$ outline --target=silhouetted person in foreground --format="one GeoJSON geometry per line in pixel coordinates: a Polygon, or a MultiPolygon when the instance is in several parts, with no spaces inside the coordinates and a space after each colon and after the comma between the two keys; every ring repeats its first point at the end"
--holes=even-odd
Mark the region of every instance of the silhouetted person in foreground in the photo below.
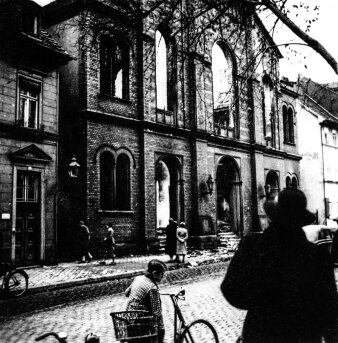
{"type": "Polygon", "coordinates": [[[222,292],[229,303],[238,308],[248,310],[242,333],[244,343],[321,343],[323,337],[327,343],[338,343],[338,315],[337,292],[333,269],[328,252],[308,241],[302,228],[313,220],[306,209],[307,201],[305,196],[301,191],[293,189],[286,189],[280,192],[277,203],[273,206],[271,202],[266,202],[265,209],[271,220],[270,226],[261,234],[248,235],[243,238],[230,264],[226,275],[221,287],[222,292]]]}

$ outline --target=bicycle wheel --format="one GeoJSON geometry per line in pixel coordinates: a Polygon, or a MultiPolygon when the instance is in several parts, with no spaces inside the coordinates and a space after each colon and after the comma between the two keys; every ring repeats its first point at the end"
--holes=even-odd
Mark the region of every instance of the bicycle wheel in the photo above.
{"type": "Polygon", "coordinates": [[[192,322],[184,329],[179,338],[179,343],[213,343],[211,342],[219,343],[218,335],[214,327],[207,321],[203,319],[199,319],[192,322]]]}
{"type": "Polygon", "coordinates": [[[14,270],[8,273],[5,277],[5,291],[9,294],[15,297],[18,297],[23,295],[26,291],[28,287],[28,279],[26,273],[20,270],[14,270]]]}

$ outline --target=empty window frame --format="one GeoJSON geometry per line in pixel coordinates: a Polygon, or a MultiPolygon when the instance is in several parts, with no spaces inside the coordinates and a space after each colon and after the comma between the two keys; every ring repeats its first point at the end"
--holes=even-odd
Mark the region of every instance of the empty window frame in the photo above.
{"type": "Polygon", "coordinates": [[[227,137],[234,129],[235,124],[234,115],[234,83],[233,76],[234,68],[231,56],[229,52],[221,47],[219,43],[217,43],[213,46],[212,53],[212,70],[213,92],[213,101],[214,123],[216,133],[223,135],[223,132],[227,137]]]}
{"type": "Polygon", "coordinates": [[[263,126],[263,130],[266,142],[267,145],[276,146],[276,126],[275,109],[274,84],[269,74],[264,71],[262,78],[262,104],[263,126]]]}
{"type": "Polygon", "coordinates": [[[18,104],[17,123],[18,125],[30,128],[38,128],[39,122],[39,109],[41,89],[41,83],[33,80],[22,77],[19,77],[19,84],[18,95],[19,97],[18,104]]]}
{"type": "Polygon", "coordinates": [[[157,30],[155,34],[155,45],[156,67],[156,108],[163,110],[168,110],[168,86],[167,84],[168,80],[167,59],[167,44],[161,32],[157,30]]]}
{"type": "Polygon", "coordinates": [[[100,155],[100,206],[102,210],[119,210],[123,211],[130,210],[130,162],[129,157],[125,154],[118,155],[115,164],[115,159],[112,153],[105,151],[100,155]]]}
{"type": "Polygon", "coordinates": [[[117,40],[110,36],[102,35],[100,43],[100,92],[103,94],[122,99],[129,99],[129,49],[128,45],[117,40]]]}

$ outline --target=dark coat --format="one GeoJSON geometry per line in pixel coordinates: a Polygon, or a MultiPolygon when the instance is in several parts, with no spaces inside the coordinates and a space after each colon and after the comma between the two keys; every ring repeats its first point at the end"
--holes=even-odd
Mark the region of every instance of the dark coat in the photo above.
{"type": "Polygon", "coordinates": [[[177,254],[176,253],[176,239],[177,223],[173,222],[170,222],[166,228],[166,243],[165,250],[166,254],[173,255],[177,254]]]}
{"type": "Polygon", "coordinates": [[[243,329],[243,339],[245,343],[320,343],[323,336],[330,343],[338,342],[338,313],[337,292],[333,270],[329,255],[319,247],[307,241],[304,233],[300,228],[293,233],[291,237],[280,237],[277,230],[270,227],[262,234],[256,233],[243,238],[230,264],[225,278],[221,286],[221,290],[229,303],[238,308],[248,310],[243,329]]]}

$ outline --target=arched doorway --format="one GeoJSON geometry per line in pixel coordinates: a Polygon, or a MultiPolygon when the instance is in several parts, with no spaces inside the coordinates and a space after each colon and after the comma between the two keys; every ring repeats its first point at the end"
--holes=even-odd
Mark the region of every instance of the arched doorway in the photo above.
{"type": "Polygon", "coordinates": [[[156,224],[157,228],[168,226],[169,219],[170,217],[179,222],[184,220],[183,181],[181,178],[181,166],[176,157],[168,155],[162,157],[157,161],[155,166],[156,192],[156,224]]]}
{"type": "Polygon", "coordinates": [[[242,219],[241,196],[241,184],[238,165],[231,157],[223,157],[220,161],[217,167],[216,177],[217,195],[217,226],[218,230],[226,231],[230,231],[240,236],[243,230],[242,219]]]}

